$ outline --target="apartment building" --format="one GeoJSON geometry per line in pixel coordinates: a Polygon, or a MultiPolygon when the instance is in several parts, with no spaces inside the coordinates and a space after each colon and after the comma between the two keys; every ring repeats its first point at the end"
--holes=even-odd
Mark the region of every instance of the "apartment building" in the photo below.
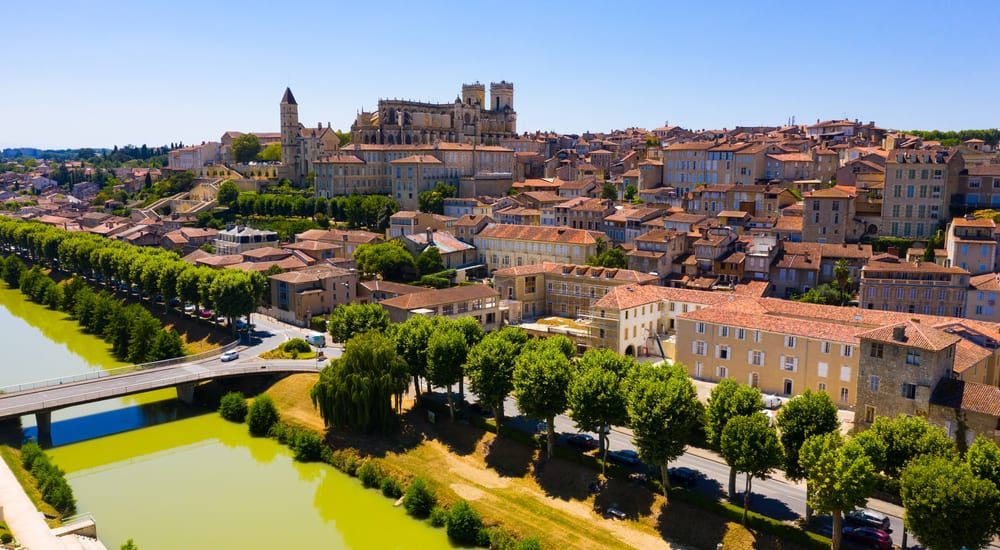
{"type": "Polygon", "coordinates": [[[615,212],[614,202],[606,199],[583,197],[577,197],[561,203],[555,204],[553,208],[555,225],[577,229],[582,229],[594,231],[602,231],[605,217],[615,212]]]}
{"type": "Polygon", "coordinates": [[[401,210],[390,216],[389,225],[386,231],[386,240],[390,240],[416,233],[424,233],[427,229],[438,230],[451,230],[458,219],[443,215],[426,213],[413,210],[401,210]]]}
{"type": "Polygon", "coordinates": [[[239,254],[258,248],[275,246],[278,242],[278,235],[275,231],[259,230],[244,226],[235,226],[222,231],[219,231],[214,242],[216,256],[239,254]]]}
{"type": "Polygon", "coordinates": [[[965,308],[966,317],[970,319],[992,322],[1000,322],[1000,310],[997,306],[997,298],[1000,293],[1000,278],[994,272],[971,276],[965,308]]]}
{"type": "Polygon", "coordinates": [[[271,293],[270,302],[272,307],[269,311],[277,318],[307,326],[311,317],[329,313],[339,305],[352,303],[356,297],[357,272],[326,265],[319,265],[269,276],[271,293]]]}
{"type": "Polygon", "coordinates": [[[977,219],[970,217],[964,218],[954,218],[948,225],[945,237],[945,248],[947,256],[948,265],[962,268],[973,275],[995,272],[997,267],[996,262],[997,251],[996,232],[997,227],[994,221],[989,218],[977,219]]]}
{"type": "Polygon", "coordinates": [[[986,164],[974,166],[968,166],[968,162],[963,155],[967,168],[961,171],[958,180],[958,184],[951,203],[956,206],[964,206],[968,213],[978,209],[989,208],[1000,209],[1000,164],[986,164]]]}
{"type": "Polygon", "coordinates": [[[910,262],[888,255],[876,256],[861,270],[859,294],[861,308],[932,315],[964,317],[970,272],[959,267],[944,267],[931,262],[914,261],[910,262]]]}
{"type": "Polygon", "coordinates": [[[330,230],[312,229],[295,235],[295,242],[317,241],[335,245],[339,247],[335,252],[335,257],[340,259],[351,258],[358,246],[365,244],[376,244],[384,241],[384,237],[379,234],[361,230],[330,230]]]}
{"type": "Polygon", "coordinates": [[[605,235],[599,232],[561,227],[550,227],[515,225],[489,224],[473,238],[474,244],[479,252],[480,263],[485,264],[489,274],[499,269],[542,263],[546,261],[556,261],[568,264],[586,264],[587,258],[597,254],[598,239],[605,239],[605,235]]]}
{"type": "Polygon", "coordinates": [[[676,260],[687,253],[687,238],[685,233],[660,229],[654,229],[634,238],[635,248],[627,252],[629,269],[654,275],[665,281],[674,271],[674,264],[676,260]]]}
{"type": "Polygon", "coordinates": [[[803,224],[802,241],[809,242],[838,244],[848,242],[856,242],[864,232],[866,226],[856,219],[855,202],[857,195],[836,187],[832,187],[808,192],[803,195],[804,203],[804,216],[808,218],[808,223],[803,224]]]}
{"type": "Polygon", "coordinates": [[[700,184],[720,183],[709,181],[707,164],[708,160],[708,151],[715,146],[715,142],[701,141],[674,144],[663,148],[664,175],[663,185],[675,188],[680,196],[690,192],[700,184]]]}
{"type": "Polygon", "coordinates": [[[631,270],[546,262],[539,264],[497,270],[494,274],[494,285],[510,313],[510,322],[515,323],[547,316],[557,316],[574,318],[589,317],[594,303],[615,287],[628,284],[648,285],[658,283],[658,276],[631,270]]]}
{"type": "Polygon", "coordinates": [[[617,244],[634,242],[640,236],[650,230],[649,222],[660,219],[664,213],[662,209],[648,206],[638,207],[619,207],[613,212],[608,214],[603,220],[602,229],[611,241],[617,244]]]}
{"type": "Polygon", "coordinates": [[[378,302],[389,314],[390,320],[395,323],[400,323],[415,315],[422,315],[429,317],[440,315],[452,318],[472,316],[487,332],[501,326],[501,311],[497,291],[487,285],[474,284],[443,289],[404,294],[378,302]]]}
{"type": "Polygon", "coordinates": [[[953,193],[957,190],[959,173],[963,165],[961,153],[950,150],[894,150],[887,157],[882,212],[882,233],[889,236],[920,239],[927,239],[936,231],[942,218],[947,216],[953,193]]]}

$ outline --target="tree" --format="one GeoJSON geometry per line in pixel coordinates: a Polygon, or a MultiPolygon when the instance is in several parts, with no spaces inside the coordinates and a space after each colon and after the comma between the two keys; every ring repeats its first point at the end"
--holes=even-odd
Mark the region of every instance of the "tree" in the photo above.
{"type": "Polygon", "coordinates": [[[605,267],[623,269],[627,269],[628,265],[628,259],[624,251],[619,248],[609,248],[597,256],[590,256],[587,260],[588,265],[605,267]]]}
{"type": "Polygon", "coordinates": [[[977,436],[974,442],[969,448],[966,454],[966,460],[974,474],[979,477],[991,481],[1000,489],[1000,448],[991,440],[981,436],[977,436]]]}
{"type": "Polygon", "coordinates": [[[422,192],[418,194],[418,207],[421,212],[436,214],[443,214],[444,199],[457,196],[457,190],[454,186],[448,185],[443,182],[437,182],[435,189],[422,192]]]}
{"type": "Polygon", "coordinates": [[[866,449],[877,449],[881,451],[869,455],[877,472],[881,472],[893,479],[899,479],[908,462],[920,456],[935,456],[949,458],[955,455],[955,446],[942,429],[929,424],[923,417],[909,417],[901,414],[895,418],[878,417],[870,428],[857,436],[866,449]]]}
{"type": "Polygon", "coordinates": [[[391,325],[390,335],[395,344],[397,353],[406,363],[413,380],[416,396],[421,395],[419,378],[426,376],[427,359],[426,355],[428,339],[432,330],[432,324],[427,318],[421,315],[414,315],[402,323],[391,325]]]}
{"type": "Polygon", "coordinates": [[[564,352],[558,339],[550,338],[531,346],[526,346],[515,362],[513,384],[518,408],[528,416],[545,420],[547,425],[547,456],[551,459],[554,455],[555,432],[554,427],[554,417],[564,412],[567,407],[567,391],[572,374],[569,358],[564,352]]]}
{"type": "Polygon", "coordinates": [[[412,480],[405,493],[403,499],[403,503],[404,507],[409,514],[419,518],[427,517],[438,502],[434,493],[427,485],[425,479],[418,477],[412,480]]]}
{"type": "Polygon", "coordinates": [[[842,306],[849,302],[852,296],[851,290],[853,281],[850,276],[850,269],[846,258],[841,258],[836,263],[834,269],[834,274],[840,301],[836,305],[842,306]]]}
{"type": "Polygon", "coordinates": [[[464,369],[470,381],[470,389],[479,399],[493,409],[499,435],[504,416],[504,401],[513,390],[513,376],[515,363],[521,349],[531,337],[525,332],[517,327],[505,327],[497,331],[490,332],[478,343],[473,346],[468,353],[464,369]]]}
{"type": "Polygon", "coordinates": [[[280,162],[282,151],[280,143],[272,143],[263,148],[263,149],[259,154],[259,160],[266,162],[280,162]]]}
{"type": "Polygon", "coordinates": [[[605,182],[602,187],[600,198],[614,201],[618,199],[618,192],[614,184],[610,182],[605,182]]]}
{"type": "Polygon", "coordinates": [[[225,180],[219,187],[216,197],[219,204],[225,206],[231,206],[236,202],[240,194],[240,191],[237,185],[231,180],[225,180]]]}
{"type": "Polygon", "coordinates": [[[636,198],[638,194],[638,190],[635,184],[631,183],[625,186],[624,195],[624,199],[631,202],[636,198]]]}
{"type": "Polygon", "coordinates": [[[697,399],[697,392],[684,367],[678,363],[667,366],[642,365],[633,371],[626,382],[628,418],[640,456],[646,462],[659,467],[664,486],[664,497],[669,496],[669,478],[667,472],[667,464],[682,454],[687,444],[691,431],[697,423],[703,410],[697,399]]]}
{"type": "Polygon", "coordinates": [[[743,472],[746,477],[744,499],[743,524],[746,524],[753,478],[766,479],[773,470],[782,464],[782,451],[775,431],[764,414],[756,411],[750,415],[733,417],[726,423],[721,435],[720,444],[722,455],[733,472],[743,472]]]}
{"type": "Polygon", "coordinates": [[[239,163],[247,163],[256,159],[261,150],[261,146],[258,137],[253,134],[243,134],[235,138],[231,146],[231,151],[234,159],[239,163]]]}
{"type": "Polygon", "coordinates": [[[2,277],[10,289],[17,289],[19,286],[19,281],[22,273],[25,271],[26,267],[22,260],[17,256],[12,254],[3,261],[2,277]]]}
{"type": "Polygon", "coordinates": [[[959,548],[982,548],[989,544],[997,530],[1000,513],[1000,492],[991,481],[977,477],[970,466],[953,458],[943,457],[922,457],[911,462],[904,470],[901,477],[900,492],[905,511],[904,523],[921,544],[932,550],[949,550],[959,548]]]}
{"type": "Polygon", "coordinates": [[[241,423],[245,420],[248,412],[248,408],[245,397],[241,392],[233,391],[225,394],[220,401],[219,412],[223,418],[232,422],[241,423]]]}
{"type": "Polygon", "coordinates": [[[447,520],[446,531],[449,539],[463,546],[475,546],[477,542],[477,538],[480,530],[483,526],[482,519],[472,506],[466,500],[460,500],[450,508],[447,520]]]}
{"type": "Polygon", "coordinates": [[[333,339],[338,342],[346,342],[356,335],[375,330],[385,331],[389,325],[389,313],[378,304],[341,304],[330,314],[329,323],[329,331],[333,339]]]}
{"type": "Polygon", "coordinates": [[[264,290],[267,286],[267,281],[262,273],[256,271],[222,270],[211,281],[208,286],[208,300],[218,313],[230,320],[251,314],[256,310],[260,303],[264,290]]]}
{"type": "Polygon", "coordinates": [[[809,436],[801,446],[798,457],[798,468],[807,481],[807,499],[809,507],[813,508],[822,513],[830,513],[833,519],[832,538],[832,548],[836,550],[840,547],[843,513],[864,505],[871,493],[874,483],[874,470],[871,462],[861,445],[853,441],[845,441],[838,431],[809,436]]]}
{"type": "Polygon", "coordinates": [[[428,275],[441,272],[444,268],[440,252],[436,246],[429,246],[421,252],[416,261],[416,266],[419,276],[428,275]]]}
{"type": "Polygon", "coordinates": [[[401,407],[402,395],[407,385],[407,365],[396,352],[395,344],[380,331],[369,331],[357,335],[348,340],[342,356],[332,362],[321,371],[319,379],[310,391],[310,398],[327,426],[334,426],[364,431],[387,433],[396,427],[396,415],[401,407]]]}
{"type": "MultiPolygon", "coordinates": [[[[120,546],[120,550],[139,550],[139,546],[135,544],[134,540],[130,538],[125,543],[120,546]]],[[[148,173],[147,176],[148,178],[148,173]]]]}
{"type": "MultiPolygon", "coordinates": [[[[721,449],[722,435],[723,431],[730,420],[737,417],[750,416],[758,413],[761,407],[761,394],[759,389],[747,385],[739,384],[730,378],[723,378],[711,391],[707,408],[707,419],[706,432],[708,443],[717,449],[721,449]]],[[[736,493],[736,468],[730,468],[728,490],[730,498],[734,498],[736,493]]]]}
{"type": "Polygon", "coordinates": [[[602,459],[602,474],[606,473],[607,439],[607,431],[611,426],[624,424],[628,420],[623,382],[637,366],[635,359],[629,356],[621,356],[612,350],[592,348],[586,351],[578,363],[568,388],[568,405],[571,417],[579,429],[599,433],[599,446],[602,459]]]}
{"type": "Polygon", "coordinates": [[[463,373],[462,366],[466,359],[468,348],[464,335],[458,328],[450,323],[441,323],[428,338],[427,353],[427,377],[431,384],[438,387],[445,387],[451,421],[455,422],[454,407],[451,387],[462,379],[463,373]]]}
{"type": "MultiPolygon", "coordinates": [[[[836,407],[825,392],[813,392],[806,388],[804,393],[788,401],[781,409],[777,416],[777,424],[780,434],[780,439],[785,455],[785,476],[795,481],[806,479],[804,470],[800,467],[799,452],[803,444],[809,437],[837,431],[840,425],[836,407]]],[[[806,520],[811,518],[811,510],[807,505],[806,520]]],[[[810,489],[807,478],[806,488],[807,502],[810,489]]]]}
{"type": "Polygon", "coordinates": [[[411,272],[416,269],[416,263],[408,251],[399,243],[394,241],[385,243],[359,245],[353,254],[358,269],[363,275],[368,276],[380,275],[383,279],[392,280],[400,280],[405,273],[411,272]]]}
{"type": "Polygon", "coordinates": [[[933,263],[935,259],[935,250],[945,247],[945,240],[944,231],[939,229],[932,235],[926,244],[923,255],[923,259],[924,261],[933,263]]]}
{"type": "Polygon", "coordinates": [[[278,423],[280,416],[276,406],[270,396],[263,394],[255,397],[248,409],[246,420],[250,434],[254,436],[263,436],[267,435],[272,426],[278,423]]]}

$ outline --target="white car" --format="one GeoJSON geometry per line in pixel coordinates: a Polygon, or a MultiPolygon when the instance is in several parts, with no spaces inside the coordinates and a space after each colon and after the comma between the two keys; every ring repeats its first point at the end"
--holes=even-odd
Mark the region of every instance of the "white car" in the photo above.
{"type": "Polygon", "coordinates": [[[781,399],[777,396],[772,394],[763,394],[762,397],[762,404],[764,408],[771,409],[776,409],[780,407],[782,403],[781,399]]]}
{"type": "Polygon", "coordinates": [[[222,362],[226,362],[235,360],[239,358],[239,353],[236,351],[227,351],[222,355],[220,359],[222,362]]]}

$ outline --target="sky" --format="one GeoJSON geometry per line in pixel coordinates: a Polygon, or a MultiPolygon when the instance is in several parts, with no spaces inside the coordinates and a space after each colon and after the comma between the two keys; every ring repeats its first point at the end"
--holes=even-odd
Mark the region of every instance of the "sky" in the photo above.
{"type": "Polygon", "coordinates": [[[1000,58],[996,54],[1000,3],[994,0],[943,2],[913,1],[627,1],[344,1],[169,1],[37,0],[5,3],[0,12],[5,24],[0,35],[0,147],[66,148],[218,141],[225,131],[279,131],[279,102],[287,85],[299,103],[299,121],[310,127],[319,122],[347,131],[360,110],[374,110],[379,98],[401,98],[438,103],[452,102],[466,82],[513,81],[518,131],[549,130],[566,133],[675,125],[695,130],[785,124],[794,116],[797,124],[847,117],[894,129],[956,129],[997,127],[1000,122],[1000,58]]]}

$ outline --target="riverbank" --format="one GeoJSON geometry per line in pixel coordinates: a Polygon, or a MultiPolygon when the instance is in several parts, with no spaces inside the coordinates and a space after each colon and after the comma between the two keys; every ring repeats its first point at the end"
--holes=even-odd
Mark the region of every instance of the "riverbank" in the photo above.
{"type": "MultiPolygon", "coordinates": [[[[432,425],[421,409],[414,409],[410,401],[404,414],[402,432],[390,438],[331,432],[326,441],[335,449],[354,448],[364,455],[378,458],[393,470],[429,480],[437,490],[440,499],[447,504],[462,498],[472,503],[488,523],[498,523],[522,537],[538,537],[546,548],[715,548],[719,542],[726,548],[765,548],[798,549],[797,545],[755,532],[676,497],[668,504],[662,495],[650,492],[644,485],[618,478],[609,479],[599,494],[590,494],[590,486],[599,476],[593,469],[564,459],[544,460],[536,449],[463,423],[452,424],[443,419],[432,425]],[[612,505],[626,513],[626,521],[607,519],[599,512],[612,505]]],[[[277,382],[267,392],[279,407],[283,421],[323,434],[323,423],[307,396],[318,375],[294,375],[277,382]]]]}

